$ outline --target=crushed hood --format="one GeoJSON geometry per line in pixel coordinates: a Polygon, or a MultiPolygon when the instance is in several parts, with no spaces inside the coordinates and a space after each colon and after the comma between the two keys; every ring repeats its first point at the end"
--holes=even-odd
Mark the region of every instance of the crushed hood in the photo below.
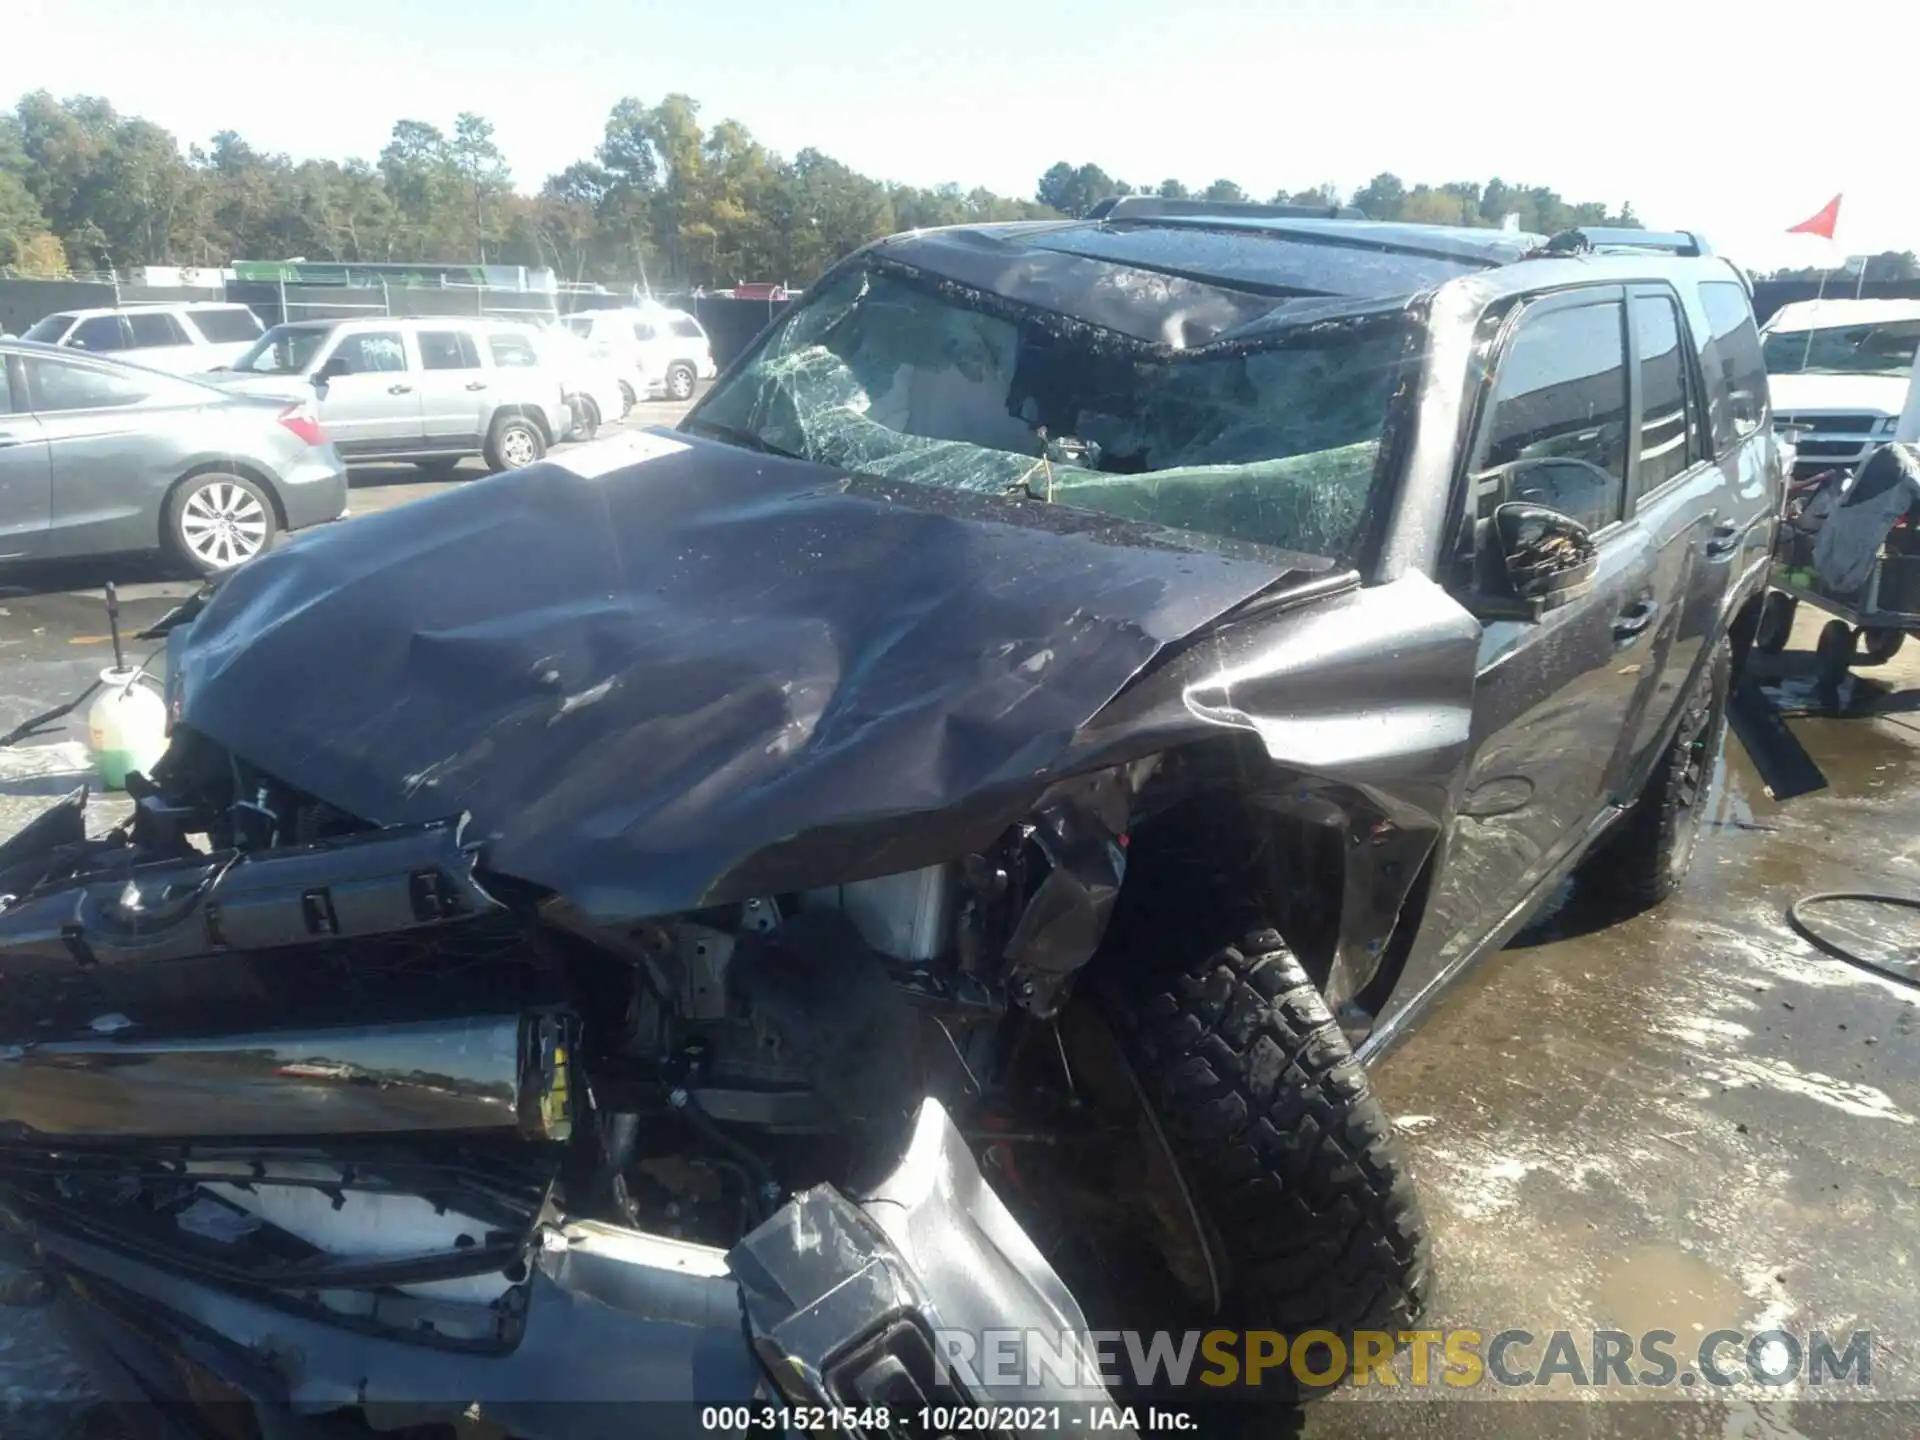
{"type": "Polygon", "coordinates": [[[1031,804],[1086,723],[1165,648],[1252,596],[1329,568],[1307,557],[1199,552],[1146,527],[1061,507],[878,481],[665,432],[641,432],[303,537],[230,575],[175,649],[184,723],[287,782],[369,822],[413,824],[467,811],[490,869],[554,889],[604,922],[930,864],[987,838],[1031,804]]]}

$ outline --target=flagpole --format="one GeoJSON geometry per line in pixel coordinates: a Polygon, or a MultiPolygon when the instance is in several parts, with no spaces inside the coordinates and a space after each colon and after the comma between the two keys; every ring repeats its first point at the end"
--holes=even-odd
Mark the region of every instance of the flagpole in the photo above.
{"type": "MultiPolygon", "coordinates": [[[[1807,338],[1803,353],[1803,360],[1800,368],[1801,374],[1805,372],[1810,356],[1811,347],[1816,329],[1810,325],[1807,331],[1807,338]]],[[[1830,271],[1827,267],[1822,267],[1818,290],[1815,301],[1817,306],[1824,297],[1824,291],[1826,280],[1830,271]]]]}

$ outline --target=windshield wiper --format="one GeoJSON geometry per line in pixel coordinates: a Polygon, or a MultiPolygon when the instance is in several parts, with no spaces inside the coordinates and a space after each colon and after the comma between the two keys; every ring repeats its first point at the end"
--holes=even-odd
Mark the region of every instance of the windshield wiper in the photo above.
{"type": "Polygon", "coordinates": [[[689,417],[681,422],[681,428],[692,433],[786,459],[801,460],[807,458],[774,445],[751,431],[700,417],[689,417]]]}

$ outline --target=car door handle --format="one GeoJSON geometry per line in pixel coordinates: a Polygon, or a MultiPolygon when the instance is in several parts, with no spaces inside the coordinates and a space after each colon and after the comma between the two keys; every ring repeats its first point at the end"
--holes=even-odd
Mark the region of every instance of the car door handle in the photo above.
{"type": "Polygon", "coordinates": [[[391,385],[388,389],[389,394],[397,395],[411,393],[413,388],[409,385],[403,384],[391,385]]]}
{"type": "Polygon", "coordinates": [[[1733,555],[1741,548],[1744,538],[1744,527],[1737,521],[1726,521],[1716,525],[1704,545],[1704,552],[1709,559],[1722,559],[1733,555]]]}
{"type": "Polygon", "coordinates": [[[1652,623],[1660,608],[1656,601],[1643,598],[1621,612],[1615,617],[1612,627],[1613,638],[1621,642],[1630,641],[1645,632],[1652,623]]]}
{"type": "Polygon", "coordinates": [[[474,381],[466,384],[465,388],[469,391],[483,391],[488,388],[486,382],[474,381]]]}

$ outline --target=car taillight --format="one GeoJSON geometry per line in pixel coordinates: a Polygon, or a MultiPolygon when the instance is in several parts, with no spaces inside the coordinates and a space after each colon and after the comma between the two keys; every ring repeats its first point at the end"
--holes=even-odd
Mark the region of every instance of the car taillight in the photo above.
{"type": "Polygon", "coordinates": [[[303,404],[295,404],[283,411],[278,418],[280,424],[291,432],[304,443],[311,446],[327,444],[327,436],[310,408],[303,404]]]}

